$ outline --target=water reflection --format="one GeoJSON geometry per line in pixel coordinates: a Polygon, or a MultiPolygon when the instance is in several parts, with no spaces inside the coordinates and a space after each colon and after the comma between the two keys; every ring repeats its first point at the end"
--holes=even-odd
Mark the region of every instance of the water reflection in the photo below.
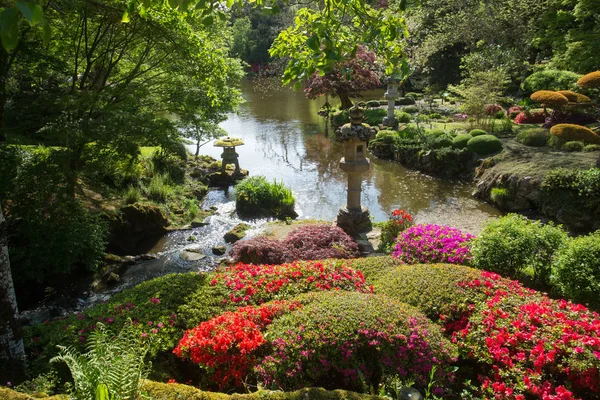
{"type": "MultiPolygon", "coordinates": [[[[232,114],[221,126],[232,136],[244,138],[246,145],[236,148],[242,168],[249,170],[251,175],[264,175],[270,179],[282,180],[291,187],[297,200],[297,208],[302,218],[334,219],[340,206],[346,202],[346,177],[338,165],[342,152],[342,144],[325,135],[325,121],[317,113],[325,99],[307,100],[302,93],[283,88],[276,90],[261,91],[250,81],[245,81],[242,88],[246,101],[238,114],[232,114]]],[[[499,213],[496,209],[471,197],[472,184],[459,183],[432,178],[416,172],[407,170],[397,163],[373,159],[373,166],[365,176],[363,184],[363,204],[370,208],[375,221],[384,221],[394,208],[405,208],[414,214],[418,222],[446,224],[477,233],[485,220],[499,213]]],[[[218,159],[222,150],[208,145],[201,151],[218,159]]],[[[365,99],[381,97],[382,91],[369,92],[365,99]]]]}

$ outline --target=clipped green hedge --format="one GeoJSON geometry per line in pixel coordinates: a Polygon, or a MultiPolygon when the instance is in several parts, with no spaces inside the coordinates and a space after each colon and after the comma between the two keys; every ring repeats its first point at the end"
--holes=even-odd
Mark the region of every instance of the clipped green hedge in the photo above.
{"type": "Polygon", "coordinates": [[[402,264],[395,258],[390,255],[385,256],[381,256],[342,260],[327,260],[323,263],[341,263],[355,270],[359,270],[363,273],[366,284],[372,284],[381,276],[387,273],[402,264]]]}
{"type": "Polygon", "coordinates": [[[452,147],[456,148],[457,149],[462,149],[467,147],[467,142],[473,137],[469,134],[459,134],[453,138],[452,143],[452,147]]]}
{"type": "Polygon", "coordinates": [[[484,130],[480,129],[474,129],[469,132],[469,134],[473,137],[475,137],[484,135],[488,135],[488,132],[484,130]]]}
{"type": "Polygon", "coordinates": [[[467,142],[467,149],[472,152],[476,153],[479,155],[484,156],[495,153],[500,152],[503,148],[502,144],[498,138],[492,135],[482,135],[474,137],[467,142]]]}
{"type": "Polygon", "coordinates": [[[342,390],[338,390],[328,391],[322,388],[305,388],[292,392],[273,391],[261,390],[253,393],[243,394],[234,394],[228,395],[224,393],[202,391],[194,387],[175,383],[169,384],[147,381],[144,386],[145,393],[155,400],[177,400],[181,399],[190,400],[304,400],[308,399],[313,400],[382,400],[386,398],[378,396],[342,390]]]}
{"type": "Polygon", "coordinates": [[[550,136],[549,130],[541,128],[532,128],[525,130],[521,131],[516,137],[517,141],[527,146],[536,147],[542,147],[546,145],[550,136]]]}

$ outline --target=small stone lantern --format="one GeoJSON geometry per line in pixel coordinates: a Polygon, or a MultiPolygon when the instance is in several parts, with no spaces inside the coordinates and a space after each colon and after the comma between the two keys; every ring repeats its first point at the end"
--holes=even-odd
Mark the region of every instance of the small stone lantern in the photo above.
{"type": "Polygon", "coordinates": [[[344,142],[344,155],[339,164],[341,169],[348,174],[348,183],[347,204],[339,210],[336,223],[341,228],[347,233],[354,236],[359,233],[366,232],[372,229],[369,210],[365,207],[360,205],[362,174],[370,169],[370,160],[366,158],[367,144],[370,139],[374,137],[376,130],[363,122],[364,117],[362,109],[355,106],[349,110],[350,122],[342,126],[337,132],[338,138],[344,142]]]}
{"type": "Polygon", "coordinates": [[[234,164],[235,168],[234,175],[238,175],[241,174],[238,158],[239,154],[235,152],[235,147],[238,146],[244,145],[243,139],[226,137],[218,140],[214,145],[216,147],[223,147],[223,152],[221,156],[222,160],[221,172],[224,176],[226,173],[226,166],[229,164],[234,164]]]}
{"type": "Polygon", "coordinates": [[[395,99],[399,98],[398,87],[398,82],[394,76],[390,76],[387,80],[387,90],[384,96],[388,101],[388,105],[387,116],[383,120],[383,125],[391,127],[394,127],[398,122],[394,115],[395,105],[395,99]]]}

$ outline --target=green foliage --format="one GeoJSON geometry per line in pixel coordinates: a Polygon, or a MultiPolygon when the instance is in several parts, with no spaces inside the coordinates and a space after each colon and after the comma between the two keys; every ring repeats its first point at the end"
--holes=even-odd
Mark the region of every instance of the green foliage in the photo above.
{"type": "Polygon", "coordinates": [[[449,264],[416,264],[412,265],[403,265],[380,275],[374,284],[375,293],[381,293],[399,301],[414,306],[434,321],[438,320],[441,316],[466,311],[468,304],[475,302],[481,298],[465,291],[457,285],[461,282],[467,282],[480,278],[481,271],[464,266],[449,264]]]}
{"type": "Polygon", "coordinates": [[[133,186],[129,186],[124,195],[124,197],[126,204],[132,204],[136,203],[141,200],[142,194],[142,193],[139,187],[133,186]]]}
{"type": "Polygon", "coordinates": [[[459,134],[453,138],[452,141],[452,146],[457,149],[463,149],[467,147],[467,145],[468,141],[473,137],[469,134],[459,134]]]}
{"type": "Polygon", "coordinates": [[[401,111],[405,112],[409,114],[415,114],[419,112],[419,108],[416,106],[404,106],[406,107],[402,107],[401,111]]]}
{"type": "Polygon", "coordinates": [[[182,156],[160,150],[153,153],[151,159],[153,174],[166,176],[172,183],[181,184],[185,181],[185,159],[179,158],[182,156]]]}
{"type": "Polygon", "coordinates": [[[167,181],[167,176],[162,174],[155,174],[152,178],[146,190],[147,197],[152,200],[161,203],[166,203],[173,192],[173,190],[170,186],[167,181]]]}
{"type": "Polygon", "coordinates": [[[490,194],[490,198],[492,202],[499,205],[503,204],[506,200],[510,198],[510,194],[507,188],[498,188],[496,187],[491,190],[490,194]]]}
{"type": "Polygon", "coordinates": [[[546,129],[540,128],[532,128],[521,131],[516,137],[516,140],[521,143],[527,146],[538,147],[544,147],[547,143],[550,136],[550,132],[546,129]]]}
{"type": "Polygon", "coordinates": [[[560,226],[556,226],[551,223],[543,224],[538,221],[532,221],[522,216],[514,214],[509,215],[490,221],[475,240],[471,249],[474,265],[483,270],[497,272],[504,275],[520,279],[526,279],[537,285],[545,285],[549,283],[550,269],[554,254],[564,241],[567,236],[560,226]]]}
{"type": "MultiPolygon", "coordinates": [[[[400,265],[400,263],[396,258],[389,256],[381,256],[371,257],[343,260],[344,264],[353,269],[362,272],[365,278],[366,284],[373,284],[381,275],[385,274],[390,270],[400,265]]],[[[325,260],[324,263],[337,262],[334,260],[325,260]]]]}
{"type": "Polygon", "coordinates": [[[137,398],[141,393],[141,387],[150,370],[151,365],[144,362],[147,351],[137,331],[133,328],[131,323],[122,328],[116,337],[102,324],[98,322],[97,329],[89,337],[86,354],[80,353],[72,347],[58,346],[60,351],[58,356],[53,358],[51,362],[65,362],[70,370],[74,380],[75,396],[81,399],[106,399],[123,400],[137,398]]]}
{"type": "Polygon", "coordinates": [[[548,146],[558,150],[562,149],[563,146],[565,142],[563,139],[555,135],[550,134],[549,138],[547,142],[548,146]]]}
{"type": "Polygon", "coordinates": [[[471,117],[475,118],[478,122],[487,117],[486,112],[487,106],[491,104],[498,104],[500,99],[507,84],[508,77],[504,71],[491,69],[484,72],[475,72],[464,80],[460,85],[454,86],[449,86],[448,90],[463,98],[462,110],[471,117]]]}
{"type": "Polygon", "coordinates": [[[522,88],[525,93],[528,94],[542,90],[549,90],[553,91],[564,90],[576,90],[577,88],[576,82],[582,76],[576,73],[562,70],[546,69],[532,74],[523,81],[522,88]]]}
{"type": "Polygon", "coordinates": [[[339,111],[333,112],[331,115],[331,121],[333,126],[338,127],[343,125],[349,122],[348,110],[341,110],[339,111]]]}
{"type": "Polygon", "coordinates": [[[467,142],[467,147],[469,151],[476,153],[481,156],[484,156],[499,152],[501,151],[503,147],[501,142],[496,136],[490,135],[483,135],[474,137],[467,142]]]}
{"type": "Polygon", "coordinates": [[[235,185],[236,209],[240,214],[244,215],[261,216],[259,215],[272,216],[282,219],[286,217],[296,217],[297,215],[294,210],[295,200],[291,190],[281,182],[274,181],[273,183],[268,182],[264,176],[253,176],[244,179],[235,185]]]}
{"type": "Polygon", "coordinates": [[[569,238],[556,253],[555,261],[552,267],[552,282],[558,289],[562,295],[577,302],[585,304],[596,309],[600,308],[600,230],[589,235],[572,238],[569,238]]]}
{"type": "Polygon", "coordinates": [[[565,142],[562,148],[564,150],[570,152],[580,152],[584,150],[585,145],[583,141],[568,141],[566,142],[565,142]]]}
{"type": "Polygon", "coordinates": [[[395,100],[395,102],[396,105],[404,106],[413,105],[416,103],[415,99],[414,99],[410,97],[401,97],[395,100]]]}
{"type": "Polygon", "coordinates": [[[370,108],[375,108],[380,106],[380,102],[376,100],[371,100],[366,102],[366,106],[370,108]]]}
{"type": "Polygon", "coordinates": [[[368,109],[364,110],[364,123],[369,125],[374,126],[381,124],[383,120],[387,115],[387,110],[379,108],[374,109],[368,109]]]}
{"type": "Polygon", "coordinates": [[[480,129],[474,129],[469,132],[469,136],[470,134],[472,138],[473,137],[484,135],[488,135],[488,132],[484,130],[480,129]]]}
{"type": "Polygon", "coordinates": [[[396,118],[399,123],[409,123],[411,120],[411,116],[409,113],[397,110],[395,110],[394,113],[395,118],[396,118]]]}
{"type": "Polygon", "coordinates": [[[583,151],[588,152],[593,152],[600,151],[600,145],[594,144],[590,144],[592,145],[586,145],[583,150],[583,151]]]}

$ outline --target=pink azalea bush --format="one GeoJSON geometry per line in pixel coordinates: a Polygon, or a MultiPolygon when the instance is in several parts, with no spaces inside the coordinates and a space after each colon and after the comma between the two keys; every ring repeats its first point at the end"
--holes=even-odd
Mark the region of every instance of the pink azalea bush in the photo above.
{"type": "Polygon", "coordinates": [[[474,239],[473,235],[464,233],[457,229],[446,226],[442,226],[431,224],[424,225],[420,224],[412,227],[400,233],[397,239],[395,248],[392,252],[393,256],[402,262],[407,264],[428,263],[436,263],[469,264],[472,258],[469,248],[470,241],[474,239]]]}

